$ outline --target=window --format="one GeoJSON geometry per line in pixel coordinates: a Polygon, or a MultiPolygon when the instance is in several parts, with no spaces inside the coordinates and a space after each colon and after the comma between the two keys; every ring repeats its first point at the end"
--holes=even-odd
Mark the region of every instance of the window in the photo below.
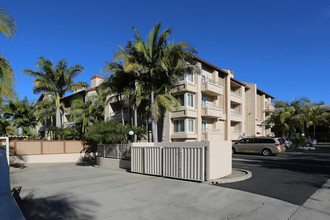
{"type": "Polygon", "coordinates": [[[194,81],[193,78],[193,74],[189,73],[187,75],[187,81],[193,82],[194,81]]]}
{"type": "Polygon", "coordinates": [[[207,99],[204,97],[202,97],[202,107],[206,107],[207,105],[207,99]]]}
{"type": "Polygon", "coordinates": [[[187,104],[189,107],[193,107],[194,105],[193,104],[193,100],[194,96],[192,94],[188,93],[187,96],[187,102],[188,100],[187,104]]]}
{"type": "Polygon", "coordinates": [[[180,120],[174,120],[174,132],[184,132],[185,128],[184,130],[184,120],[182,119],[180,120]]]}
{"type": "Polygon", "coordinates": [[[178,100],[182,107],[183,105],[184,107],[184,94],[181,94],[173,96],[178,100]]]}
{"type": "Polygon", "coordinates": [[[188,132],[193,132],[194,130],[194,120],[193,119],[189,119],[187,120],[188,124],[187,126],[188,128],[188,132]]]}
{"type": "Polygon", "coordinates": [[[206,76],[204,75],[202,75],[202,82],[205,82],[206,78],[206,76]]]}
{"type": "Polygon", "coordinates": [[[204,120],[202,120],[202,132],[207,132],[207,122],[204,120]]]}

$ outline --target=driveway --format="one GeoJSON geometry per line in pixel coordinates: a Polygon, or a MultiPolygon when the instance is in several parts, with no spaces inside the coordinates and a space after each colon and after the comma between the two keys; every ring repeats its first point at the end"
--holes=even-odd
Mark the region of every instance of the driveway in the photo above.
{"type": "Polygon", "coordinates": [[[274,219],[289,219],[298,210],[299,206],[283,201],[263,196],[241,191],[200,183],[129,173],[122,170],[113,170],[91,167],[76,166],[75,164],[31,164],[26,167],[16,168],[11,168],[11,186],[22,186],[20,206],[26,219],[249,219],[254,220],[274,219]]]}
{"type": "Polygon", "coordinates": [[[233,155],[233,167],[236,168],[246,169],[252,172],[253,176],[252,178],[245,181],[227,184],[221,184],[221,187],[224,187],[241,190],[282,200],[298,205],[302,205],[321,187],[327,182],[330,177],[330,146],[320,146],[313,150],[306,151],[298,150],[283,153],[279,155],[268,157],[257,155],[237,154],[233,155]]]}

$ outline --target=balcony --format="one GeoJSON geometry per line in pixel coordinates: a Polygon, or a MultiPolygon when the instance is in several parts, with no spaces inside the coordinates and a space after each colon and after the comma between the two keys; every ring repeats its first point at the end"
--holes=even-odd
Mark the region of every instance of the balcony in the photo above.
{"type": "Polygon", "coordinates": [[[197,110],[195,108],[189,107],[181,106],[180,110],[176,111],[175,111],[171,114],[171,118],[184,118],[182,117],[196,118],[197,116],[197,110]]]}
{"type": "Polygon", "coordinates": [[[202,140],[204,141],[219,140],[223,139],[223,134],[221,129],[220,129],[206,128],[208,129],[203,129],[202,132],[202,140]]]}
{"type": "MultiPolygon", "coordinates": [[[[114,120],[120,122],[121,122],[122,118],[122,114],[121,111],[114,111],[116,112],[111,112],[109,116],[111,117],[108,117],[112,120],[114,120]]],[[[129,120],[129,116],[128,113],[123,112],[125,113],[123,113],[124,121],[128,121],[129,120]]]]}
{"type": "Polygon", "coordinates": [[[176,84],[178,85],[171,91],[173,94],[179,92],[190,92],[197,93],[197,85],[195,83],[188,81],[180,81],[176,84]]]}
{"type": "Polygon", "coordinates": [[[239,112],[231,110],[231,120],[234,121],[238,121],[238,122],[242,121],[242,112],[239,112]]]}
{"type": "Polygon", "coordinates": [[[273,111],[275,107],[273,106],[275,105],[269,104],[268,103],[265,107],[265,110],[268,111],[273,111]]]}
{"type": "Polygon", "coordinates": [[[231,101],[238,103],[242,103],[242,95],[238,92],[231,91],[231,101]]]}
{"type": "Polygon", "coordinates": [[[223,116],[223,110],[221,106],[216,105],[208,103],[206,105],[206,103],[202,105],[202,112],[201,110],[202,117],[217,118],[222,118],[223,116]]]}
{"type": "Polygon", "coordinates": [[[241,137],[242,131],[243,130],[238,130],[234,129],[232,130],[231,131],[231,136],[230,134],[231,140],[237,140],[241,137]]]}
{"type": "Polygon", "coordinates": [[[205,79],[202,79],[201,91],[206,94],[212,96],[222,95],[223,93],[223,87],[220,82],[218,82],[208,78],[203,78],[205,79]]]}
{"type": "Polygon", "coordinates": [[[197,138],[197,134],[192,132],[174,132],[173,134],[172,132],[171,139],[195,139],[197,138]]]}

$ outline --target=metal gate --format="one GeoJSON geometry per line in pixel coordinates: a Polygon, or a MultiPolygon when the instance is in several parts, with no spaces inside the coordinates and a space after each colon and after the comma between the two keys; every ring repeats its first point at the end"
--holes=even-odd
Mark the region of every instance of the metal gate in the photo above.
{"type": "Polygon", "coordinates": [[[155,175],[168,177],[198,181],[205,181],[205,175],[206,171],[205,160],[206,150],[207,146],[161,146],[157,147],[143,146],[132,146],[131,151],[131,171],[138,173],[155,175]]]}

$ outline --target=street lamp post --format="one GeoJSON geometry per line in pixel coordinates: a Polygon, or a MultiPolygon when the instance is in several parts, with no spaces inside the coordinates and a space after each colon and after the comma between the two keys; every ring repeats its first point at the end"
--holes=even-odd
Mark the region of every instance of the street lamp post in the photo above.
{"type": "Polygon", "coordinates": [[[133,139],[134,131],[130,130],[128,133],[130,136],[131,144],[133,141],[133,139]]]}

